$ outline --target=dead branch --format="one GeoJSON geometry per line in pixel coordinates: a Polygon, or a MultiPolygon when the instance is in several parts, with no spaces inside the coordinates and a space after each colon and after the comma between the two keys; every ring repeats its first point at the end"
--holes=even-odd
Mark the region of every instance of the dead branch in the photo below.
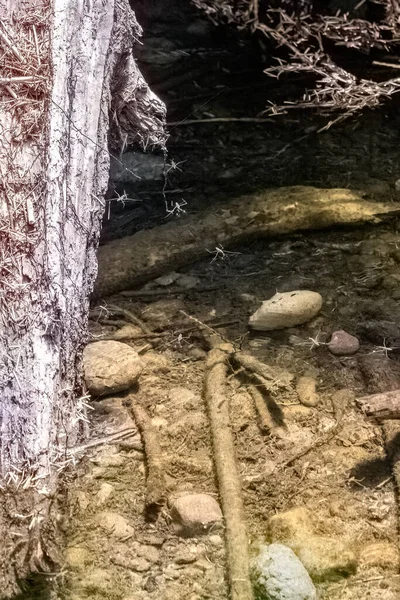
{"type": "Polygon", "coordinates": [[[229,345],[223,344],[211,350],[208,355],[205,378],[205,394],[210,420],[214,459],[226,529],[226,541],[228,558],[227,562],[231,596],[231,600],[253,600],[253,594],[249,574],[248,537],[244,513],[240,482],[230,421],[228,402],[225,389],[227,372],[227,360],[234,349],[229,345]]]}
{"type": "MultiPolygon", "coordinates": [[[[366,384],[368,391],[374,394],[390,394],[399,390],[400,384],[398,374],[392,369],[392,361],[386,357],[374,355],[365,355],[358,358],[358,363],[366,384]]],[[[400,421],[397,419],[388,419],[382,421],[382,427],[385,439],[385,443],[387,454],[390,460],[395,481],[398,492],[400,492],[400,448],[399,444],[400,434],[400,421]]]]}
{"type": "Polygon", "coordinates": [[[148,516],[154,518],[158,513],[166,499],[165,466],[163,462],[161,448],[158,439],[158,434],[156,429],[152,424],[151,419],[146,410],[143,406],[139,404],[136,397],[131,397],[131,410],[141,435],[143,441],[146,458],[147,470],[146,493],[146,498],[145,503],[148,516]]]}
{"type": "Polygon", "coordinates": [[[390,419],[400,419],[400,389],[392,391],[374,394],[362,397],[357,399],[357,402],[361,408],[367,415],[381,420],[390,419]]]}

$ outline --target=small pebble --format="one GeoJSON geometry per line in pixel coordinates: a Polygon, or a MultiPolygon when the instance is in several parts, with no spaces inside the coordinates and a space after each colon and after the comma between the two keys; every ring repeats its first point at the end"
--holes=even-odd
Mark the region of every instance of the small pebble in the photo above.
{"type": "Polygon", "coordinates": [[[289,292],[277,293],[269,299],[264,301],[261,306],[249,319],[249,325],[251,329],[262,331],[268,331],[289,328],[309,322],[313,318],[318,314],[322,306],[322,297],[317,292],[302,290],[296,290],[289,292]]]}
{"type": "Polygon", "coordinates": [[[189,564],[195,562],[199,557],[199,553],[195,545],[191,545],[186,548],[184,548],[177,553],[174,558],[176,564],[189,564]]]}
{"type": "Polygon", "coordinates": [[[158,278],[154,280],[156,284],[165,287],[172,285],[180,276],[180,274],[175,272],[171,272],[158,278]]]}
{"type": "Polygon", "coordinates": [[[160,551],[156,548],[154,546],[146,545],[138,545],[137,550],[137,554],[151,563],[159,563],[160,561],[160,551]]]}
{"type": "Polygon", "coordinates": [[[148,571],[151,567],[151,563],[144,558],[142,557],[136,557],[138,558],[131,559],[126,561],[126,567],[133,570],[137,572],[144,572],[148,571]]]}
{"type": "Polygon", "coordinates": [[[208,540],[211,545],[215,547],[221,547],[224,545],[224,541],[222,537],[220,535],[214,534],[209,536],[208,540]]]}
{"type": "Polygon", "coordinates": [[[179,579],[181,575],[181,571],[176,567],[172,565],[167,565],[164,570],[163,572],[166,579],[179,579]]]}
{"type": "Polygon", "coordinates": [[[358,338],[349,334],[343,330],[340,330],[333,332],[331,340],[328,344],[328,348],[331,353],[337,356],[347,356],[355,354],[360,348],[360,344],[358,338]]]}
{"type": "Polygon", "coordinates": [[[106,482],[102,483],[98,492],[96,496],[97,504],[100,505],[106,503],[109,498],[114,494],[115,490],[115,488],[110,484],[106,482]]]}

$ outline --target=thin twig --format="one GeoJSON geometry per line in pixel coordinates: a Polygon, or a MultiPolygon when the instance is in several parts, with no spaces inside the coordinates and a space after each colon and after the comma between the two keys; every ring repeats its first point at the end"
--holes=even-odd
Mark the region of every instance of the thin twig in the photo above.
{"type": "Polygon", "coordinates": [[[225,118],[221,117],[219,118],[191,119],[184,120],[176,122],[171,122],[167,123],[167,127],[173,127],[190,125],[206,123],[227,123],[232,122],[255,123],[269,123],[274,121],[270,118],[246,117],[239,118],[227,117],[225,118]]]}

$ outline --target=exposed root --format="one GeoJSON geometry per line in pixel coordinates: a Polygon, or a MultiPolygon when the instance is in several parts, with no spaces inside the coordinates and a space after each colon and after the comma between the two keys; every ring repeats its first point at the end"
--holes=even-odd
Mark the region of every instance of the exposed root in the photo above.
{"type": "Polygon", "coordinates": [[[128,310],[113,304],[110,304],[106,306],[110,310],[115,314],[124,316],[127,321],[135,325],[141,329],[144,334],[153,334],[152,330],[138,317],[128,310]]]}
{"type": "Polygon", "coordinates": [[[211,427],[214,458],[226,530],[227,560],[231,600],[253,600],[253,595],[249,572],[248,538],[238,470],[235,455],[235,451],[231,428],[228,403],[225,391],[225,386],[228,368],[227,361],[233,349],[230,345],[222,344],[210,350],[207,361],[205,380],[205,392],[211,427]]]}
{"type": "Polygon", "coordinates": [[[281,387],[291,391],[293,390],[290,384],[293,379],[293,375],[284,369],[277,367],[272,367],[243,352],[235,352],[233,356],[233,360],[238,363],[249,372],[261,378],[267,390],[274,391],[281,387]]]}
{"type": "Polygon", "coordinates": [[[162,458],[162,453],[158,438],[157,431],[152,424],[151,419],[144,407],[137,403],[137,399],[132,397],[131,409],[143,441],[145,451],[147,466],[146,497],[145,501],[147,514],[149,518],[155,518],[166,499],[165,467],[162,458]]]}
{"type": "Polygon", "coordinates": [[[257,412],[259,417],[261,428],[272,435],[281,435],[284,431],[284,424],[280,412],[280,408],[272,400],[265,397],[255,385],[249,385],[248,388],[249,392],[252,397],[257,412]]]}

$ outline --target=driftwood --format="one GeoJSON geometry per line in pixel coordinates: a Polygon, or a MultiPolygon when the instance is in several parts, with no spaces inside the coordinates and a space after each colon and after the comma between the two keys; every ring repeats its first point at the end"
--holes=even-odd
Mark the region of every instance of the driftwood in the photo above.
{"type": "Polygon", "coordinates": [[[392,391],[374,394],[356,399],[357,402],[365,413],[369,416],[379,419],[400,419],[400,389],[392,391]]]}
{"type": "Polygon", "coordinates": [[[214,458],[225,524],[227,552],[228,556],[227,561],[231,600],[253,600],[253,595],[249,572],[248,537],[241,493],[241,488],[230,421],[228,402],[225,389],[228,359],[233,349],[229,344],[221,344],[210,351],[207,362],[205,380],[205,393],[210,420],[214,458]]]}
{"type": "Polygon", "coordinates": [[[393,204],[376,202],[364,200],[361,192],[344,189],[320,189],[309,187],[289,187],[268,190],[251,196],[244,196],[209,209],[200,215],[181,216],[178,220],[171,214],[168,222],[151,230],[140,231],[131,236],[113,241],[100,247],[98,252],[99,270],[94,292],[94,298],[103,297],[138,285],[157,277],[167,270],[176,269],[204,257],[221,256],[225,249],[235,244],[257,238],[293,233],[294,231],[319,229],[339,225],[349,225],[367,222],[380,222],[385,214],[393,213],[393,204]]]}

